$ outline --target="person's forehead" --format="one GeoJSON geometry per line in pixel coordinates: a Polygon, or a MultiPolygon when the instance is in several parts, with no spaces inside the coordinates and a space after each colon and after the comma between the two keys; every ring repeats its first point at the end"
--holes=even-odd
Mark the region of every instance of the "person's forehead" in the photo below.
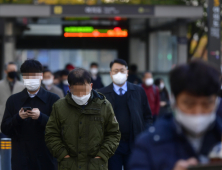
{"type": "Polygon", "coordinates": [[[149,77],[153,76],[152,75],[151,73],[145,73],[144,76],[149,77]]]}
{"type": "Polygon", "coordinates": [[[119,63],[114,63],[112,67],[114,69],[122,68],[126,68],[126,66],[119,63]]]}
{"type": "Polygon", "coordinates": [[[17,69],[17,66],[14,64],[9,64],[7,67],[7,69],[17,69]]]}
{"type": "Polygon", "coordinates": [[[51,75],[53,74],[49,71],[48,71],[44,73],[42,74],[44,75],[51,75]]]}
{"type": "Polygon", "coordinates": [[[42,73],[23,73],[22,76],[42,76],[42,73]]]}

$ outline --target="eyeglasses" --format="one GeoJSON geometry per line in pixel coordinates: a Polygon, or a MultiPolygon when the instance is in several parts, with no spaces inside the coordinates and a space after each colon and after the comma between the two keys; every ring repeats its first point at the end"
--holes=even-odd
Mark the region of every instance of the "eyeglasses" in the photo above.
{"type": "Polygon", "coordinates": [[[127,69],[121,69],[119,70],[118,69],[110,71],[114,74],[117,74],[119,72],[123,73],[123,74],[127,72],[127,69]]]}

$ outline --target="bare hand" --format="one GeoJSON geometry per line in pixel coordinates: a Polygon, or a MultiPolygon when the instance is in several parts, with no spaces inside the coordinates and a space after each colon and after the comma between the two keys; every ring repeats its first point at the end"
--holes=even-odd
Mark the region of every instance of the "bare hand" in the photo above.
{"type": "Polygon", "coordinates": [[[30,117],[35,120],[39,118],[40,114],[40,110],[38,108],[34,108],[30,111],[26,111],[28,112],[28,117],[30,117]]]}
{"type": "Polygon", "coordinates": [[[175,166],[173,170],[187,170],[188,167],[197,165],[198,163],[197,159],[193,158],[191,158],[187,160],[181,160],[177,161],[175,166]]]}
{"type": "Polygon", "coordinates": [[[97,157],[99,156],[95,157],[95,159],[100,159],[102,157],[97,157]]]}
{"type": "Polygon", "coordinates": [[[63,158],[71,158],[69,157],[71,156],[67,155],[63,158]]]}
{"type": "Polygon", "coordinates": [[[25,113],[23,108],[21,108],[19,112],[19,117],[20,115],[21,119],[25,119],[28,118],[28,115],[26,111],[25,113]]]}
{"type": "Polygon", "coordinates": [[[165,101],[161,101],[160,104],[161,108],[162,107],[166,106],[167,103],[165,101]]]}

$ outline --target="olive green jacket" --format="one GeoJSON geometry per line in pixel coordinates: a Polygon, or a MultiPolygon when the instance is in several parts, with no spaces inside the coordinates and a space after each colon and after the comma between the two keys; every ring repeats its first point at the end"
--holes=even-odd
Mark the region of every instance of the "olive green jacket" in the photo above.
{"type": "Polygon", "coordinates": [[[108,170],[108,160],[115,152],[119,144],[120,138],[120,134],[118,122],[116,120],[111,104],[105,98],[102,94],[97,92],[93,90],[89,101],[87,105],[81,106],[77,105],[73,100],[70,93],[67,94],[65,98],[59,100],[53,105],[53,109],[46,127],[45,141],[48,148],[55,158],[57,158],[59,165],[59,170],[108,170]],[[96,155],[102,158],[100,159],[95,159],[96,155]],[[70,158],[63,158],[67,155],[70,155],[70,158]]]}

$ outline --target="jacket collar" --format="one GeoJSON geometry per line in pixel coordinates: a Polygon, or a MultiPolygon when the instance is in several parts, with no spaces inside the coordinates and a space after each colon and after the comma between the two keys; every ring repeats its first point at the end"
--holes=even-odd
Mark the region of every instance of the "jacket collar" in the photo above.
{"type": "MultiPolygon", "coordinates": [[[[37,97],[45,103],[47,103],[48,96],[47,95],[47,91],[45,90],[41,87],[40,87],[39,91],[36,96],[37,97]]],[[[27,99],[29,99],[30,98],[28,92],[26,88],[21,92],[22,97],[21,100],[23,104],[27,99]]]]}
{"type": "MultiPolygon", "coordinates": [[[[86,107],[91,104],[91,103],[93,100],[99,98],[97,99],[104,100],[105,98],[105,96],[100,93],[98,93],[94,90],[92,89],[90,98],[87,105],[86,106],[86,107]]],[[[72,105],[79,108],[82,108],[82,106],[76,104],[73,100],[71,96],[71,92],[68,91],[67,95],[65,97],[67,102],[72,105]]],[[[99,103],[98,105],[100,105],[99,103]]]]}
{"type": "MultiPolygon", "coordinates": [[[[134,91],[135,89],[134,85],[131,83],[127,81],[127,90],[130,91],[134,91]]],[[[108,86],[107,87],[107,93],[112,93],[113,91],[113,83],[112,83],[108,86]]]]}

